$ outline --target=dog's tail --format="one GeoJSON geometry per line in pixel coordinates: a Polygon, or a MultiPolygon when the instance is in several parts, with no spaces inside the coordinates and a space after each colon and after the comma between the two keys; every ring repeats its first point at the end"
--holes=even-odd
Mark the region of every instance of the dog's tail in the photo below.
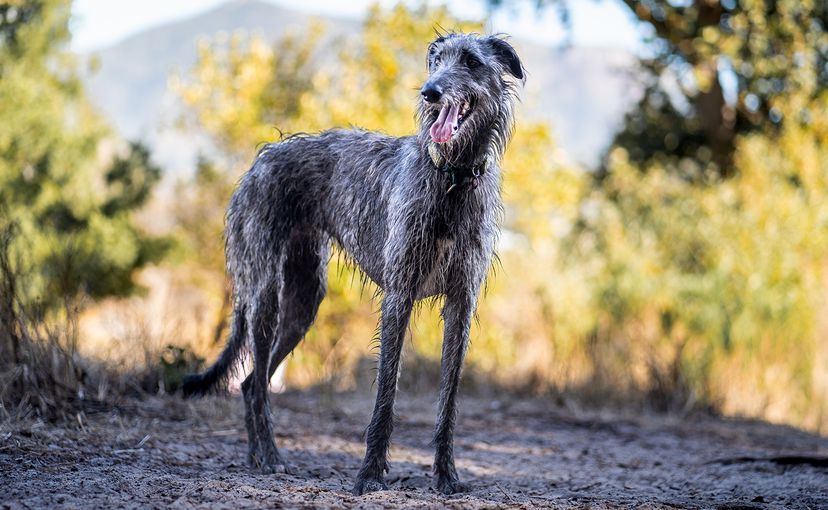
{"type": "Polygon", "coordinates": [[[202,396],[210,392],[226,380],[229,372],[238,358],[245,343],[246,331],[246,322],[243,307],[238,306],[234,314],[231,332],[227,344],[216,362],[205,372],[187,375],[184,379],[182,387],[184,398],[202,396]]]}

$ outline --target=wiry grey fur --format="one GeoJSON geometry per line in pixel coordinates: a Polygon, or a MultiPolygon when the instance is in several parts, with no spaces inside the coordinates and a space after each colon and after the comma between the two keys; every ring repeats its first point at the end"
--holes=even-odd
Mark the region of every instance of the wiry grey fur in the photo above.
{"type": "Polygon", "coordinates": [[[415,301],[432,296],[443,296],[444,335],[439,409],[433,443],[436,448],[434,467],[437,489],[447,494],[461,490],[452,453],[457,390],[479,292],[493,257],[502,207],[500,159],[512,132],[516,82],[524,79],[524,70],[513,48],[501,38],[453,33],[438,37],[428,48],[429,77],[422,94],[430,87],[440,90],[443,96],[432,102],[421,99],[418,110],[419,135],[398,138],[357,129],[335,129],[315,135],[299,135],[264,147],[232,197],[226,218],[226,258],[236,297],[231,337],[218,362],[204,374],[191,376],[185,383],[185,394],[203,394],[225,375],[245,343],[251,347],[255,368],[242,384],[249,441],[249,463],[267,472],[281,472],[287,468],[274,443],[267,394],[269,378],[310,328],[326,290],[326,270],[331,242],[336,242],[383,291],[376,403],[367,433],[367,451],[353,491],[357,494],[385,488],[386,457],[393,425],[393,407],[404,335],[415,301]],[[428,133],[443,103],[458,104],[467,99],[474,106],[449,143],[435,144],[428,133]],[[486,167],[475,186],[468,182],[447,193],[451,179],[434,164],[444,160],[459,168],[486,167]]]}

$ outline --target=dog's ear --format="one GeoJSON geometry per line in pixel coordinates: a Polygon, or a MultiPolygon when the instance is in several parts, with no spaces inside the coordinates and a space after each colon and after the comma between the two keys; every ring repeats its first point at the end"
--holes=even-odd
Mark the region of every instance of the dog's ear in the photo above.
{"type": "Polygon", "coordinates": [[[486,40],[496,58],[504,67],[511,74],[517,79],[522,80],[525,78],[525,73],[524,68],[514,48],[507,42],[503,39],[497,36],[489,36],[486,40]]]}

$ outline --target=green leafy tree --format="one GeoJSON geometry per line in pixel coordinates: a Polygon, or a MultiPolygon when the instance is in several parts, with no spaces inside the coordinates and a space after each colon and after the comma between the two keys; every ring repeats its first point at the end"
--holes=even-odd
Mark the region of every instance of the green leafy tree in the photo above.
{"type": "Polygon", "coordinates": [[[811,110],[828,83],[828,3],[820,0],[784,0],[769,2],[758,0],[695,0],[688,2],[661,0],[623,0],[637,19],[649,27],[653,37],[649,47],[653,55],[640,61],[646,88],[641,101],[627,116],[624,128],[616,137],[615,145],[626,148],[632,160],[646,168],[646,164],[655,160],[668,164],[685,173],[731,176],[736,170],[733,161],[736,137],[753,132],[775,133],[786,123],[810,124],[814,119],[811,110]]]}
{"type": "MultiPolygon", "coordinates": [[[[815,102],[828,83],[828,2],[821,0],[593,0],[597,2],[619,2],[628,7],[631,17],[640,24],[648,43],[640,64],[639,76],[644,86],[644,94],[627,116],[612,145],[626,149],[631,160],[644,172],[651,163],[659,162],[687,178],[726,177],[734,173],[733,159],[736,137],[754,132],[775,133],[786,123],[814,124],[815,102]]],[[[565,18],[572,0],[533,0],[540,7],[557,8],[565,18]]],[[[490,0],[496,6],[509,2],[505,0],[490,0]]]]}
{"type": "Polygon", "coordinates": [[[70,35],[68,27],[70,3],[64,0],[19,0],[0,4],[0,104],[4,105],[0,110],[0,223],[14,225],[18,233],[11,248],[23,271],[32,277],[25,299],[41,303],[47,311],[59,302],[85,295],[95,298],[126,295],[137,289],[133,277],[135,271],[160,257],[166,249],[166,240],[146,235],[135,223],[131,214],[145,203],[160,176],[160,169],[152,163],[147,148],[135,143],[121,148],[86,100],[76,72],[77,62],[65,48],[70,35]]]}

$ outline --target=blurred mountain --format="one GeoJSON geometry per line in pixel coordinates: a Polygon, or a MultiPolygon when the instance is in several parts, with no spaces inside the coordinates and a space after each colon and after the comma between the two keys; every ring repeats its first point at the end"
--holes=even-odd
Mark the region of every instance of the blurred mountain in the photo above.
{"type": "MultiPolygon", "coordinates": [[[[98,70],[85,80],[92,100],[125,138],[143,138],[152,146],[155,159],[168,171],[178,173],[191,171],[198,151],[210,153],[209,141],[198,136],[176,130],[174,123],[180,112],[176,98],[166,90],[170,73],[184,72],[195,63],[198,38],[231,33],[238,30],[259,32],[275,40],[290,30],[302,30],[313,18],[322,21],[329,37],[358,31],[360,25],[357,20],[316,16],[255,0],[233,0],[200,15],[156,27],[131,36],[117,44],[93,53],[99,63],[98,70]]],[[[640,93],[630,72],[634,67],[635,57],[625,51],[590,48],[554,48],[530,43],[516,37],[511,40],[520,53],[529,72],[520,115],[549,121],[553,125],[559,145],[574,159],[588,165],[596,164],[627,109],[640,93]]]]}

